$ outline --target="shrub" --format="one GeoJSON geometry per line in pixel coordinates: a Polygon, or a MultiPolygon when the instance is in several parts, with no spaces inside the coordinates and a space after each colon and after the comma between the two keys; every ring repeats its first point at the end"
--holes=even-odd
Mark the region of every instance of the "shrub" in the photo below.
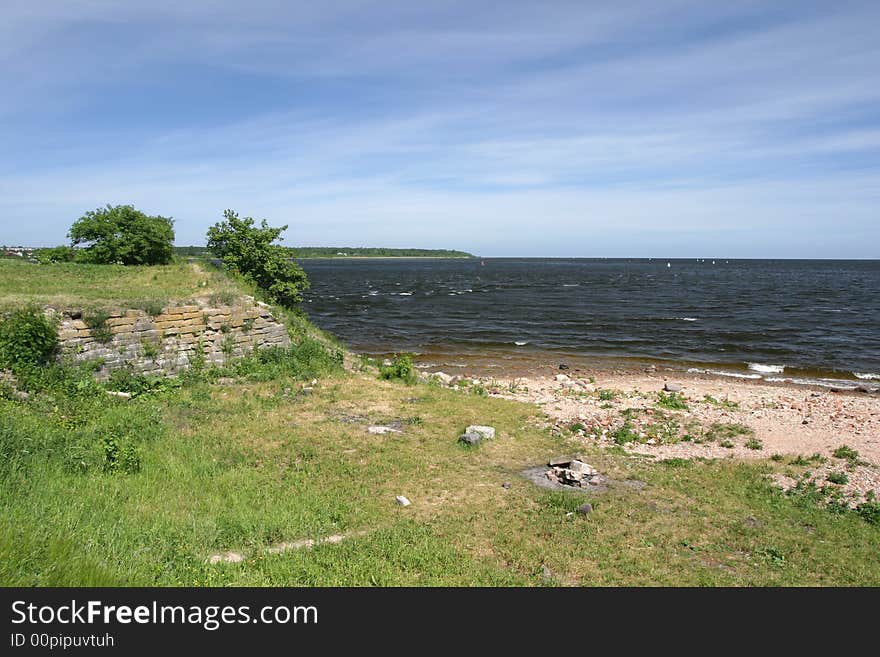
{"type": "Polygon", "coordinates": [[[763,443],[759,439],[752,437],[744,444],[748,449],[755,450],[759,450],[763,449],[763,443]]]}
{"type": "Polygon", "coordinates": [[[43,364],[49,361],[57,353],[58,343],[57,332],[54,324],[38,307],[29,307],[14,310],[0,320],[0,367],[7,367],[14,370],[43,364]]]}
{"type": "Polygon", "coordinates": [[[233,210],[225,210],[223,220],[208,229],[207,244],[209,250],[220,259],[227,268],[248,280],[267,293],[272,301],[288,306],[300,302],[302,298],[301,294],[309,285],[305,272],[296,264],[289,260],[284,248],[274,243],[287,227],[271,228],[264,219],[259,227],[254,226],[254,218],[240,218],[233,210]]]}
{"type": "Polygon", "coordinates": [[[63,245],[62,246],[36,249],[33,255],[40,264],[47,264],[67,262],[72,262],[76,255],[76,250],[69,246],[63,245]]]}
{"type": "Polygon", "coordinates": [[[380,378],[388,380],[396,379],[410,383],[415,380],[415,371],[411,355],[407,354],[400,354],[395,357],[390,365],[384,365],[380,367],[380,378]]]}
{"type": "Polygon", "coordinates": [[[77,251],[76,261],[97,264],[150,265],[167,264],[172,261],[174,234],[172,219],[159,216],[149,216],[129,205],[108,206],[87,212],[72,225],[68,235],[73,245],[88,245],[77,251]]]}

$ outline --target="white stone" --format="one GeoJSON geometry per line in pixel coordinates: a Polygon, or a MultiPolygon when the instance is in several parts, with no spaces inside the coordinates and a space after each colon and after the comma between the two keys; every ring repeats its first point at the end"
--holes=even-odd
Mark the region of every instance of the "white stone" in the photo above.
{"type": "Polygon", "coordinates": [[[475,434],[480,435],[483,440],[490,440],[494,438],[496,434],[496,431],[494,427],[482,425],[471,425],[466,428],[465,433],[468,434],[475,434]]]}
{"type": "Polygon", "coordinates": [[[401,506],[405,507],[411,505],[411,503],[409,499],[404,496],[400,495],[398,495],[395,499],[396,503],[401,506]]]}

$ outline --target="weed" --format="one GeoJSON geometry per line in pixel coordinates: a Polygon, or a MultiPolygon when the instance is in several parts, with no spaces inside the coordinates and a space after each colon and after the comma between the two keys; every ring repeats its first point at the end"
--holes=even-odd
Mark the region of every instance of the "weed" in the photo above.
{"type": "Polygon", "coordinates": [[[98,342],[104,344],[108,343],[113,339],[113,334],[107,323],[110,316],[106,311],[100,310],[94,310],[83,314],[82,318],[89,329],[93,338],[98,342]]]}
{"type": "Polygon", "coordinates": [[[255,322],[254,318],[245,318],[243,322],[242,328],[244,333],[250,333],[253,328],[254,322],[255,322]]]}
{"type": "Polygon", "coordinates": [[[835,458],[844,459],[854,463],[859,460],[859,452],[845,445],[841,445],[832,454],[835,458]]]}
{"type": "Polygon", "coordinates": [[[743,435],[750,435],[754,433],[752,429],[742,424],[730,423],[712,423],[705,433],[705,438],[710,441],[726,439],[731,439],[743,435]]]}
{"type": "Polygon", "coordinates": [[[731,449],[735,447],[735,443],[727,439],[720,441],[719,444],[721,447],[731,449]]]}
{"type": "Polygon", "coordinates": [[[582,431],[586,431],[587,428],[586,425],[581,422],[574,422],[569,426],[569,430],[573,433],[577,433],[582,431]]]}
{"type": "Polygon", "coordinates": [[[783,567],[786,563],[786,558],[783,552],[774,547],[767,546],[759,548],[754,552],[755,556],[760,557],[773,566],[778,567],[783,567]]]}
{"type": "Polygon", "coordinates": [[[637,442],[641,440],[640,436],[634,431],[630,421],[626,420],[621,426],[612,433],[615,444],[622,445],[627,443],[636,441],[637,442]]]}
{"type": "Polygon", "coordinates": [[[159,346],[154,341],[145,339],[141,341],[143,356],[148,359],[153,360],[159,355],[159,346]]]}
{"type": "Polygon", "coordinates": [[[860,504],[856,507],[856,512],[866,521],[873,525],[880,525],[880,502],[874,501],[867,501],[860,504]]]}
{"type": "Polygon", "coordinates": [[[828,481],[834,484],[843,485],[847,484],[849,480],[848,475],[844,472],[838,471],[828,473],[827,477],[826,477],[828,481]]]}
{"type": "Polygon", "coordinates": [[[227,335],[222,341],[220,346],[221,348],[221,352],[228,358],[232,356],[234,352],[235,343],[234,339],[232,335],[227,335]]]}
{"type": "Polygon", "coordinates": [[[379,378],[389,380],[399,380],[411,384],[415,381],[416,377],[412,356],[405,353],[395,356],[390,365],[380,367],[379,378]]]}
{"type": "Polygon", "coordinates": [[[821,464],[827,461],[827,459],[818,453],[814,453],[812,456],[806,457],[799,455],[790,461],[790,465],[798,466],[817,465],[821,464]]]}
{"type": "Polygon", "coordinates": [[[720,400],[708,394],[704,396],[704,402],[720,407],[732,410],[739,409],[739,405],[737,402],[733,402],[726,398],[724,400],[720,400]]]}
{"type": "Polygon", "coordinates": [[[688,410],[688,406],[683,395],[674,392],[667,394],[662,391],[658,393],[658,399],[655,405],[671,410],[688,410]]]}
{"type": "Polygon", "coordinates": [[[763,443],[759,439],[752,437],[745,443],[745,447],[752,450],[763,450],[763,443]]]}
{"type": "Polygon", "coordinates": [[[613,390],[607,389],[600,389],[597,391],[598,399],[601,401],[611,401],[615,399],[619,394],[618,392],[613,390]]]}

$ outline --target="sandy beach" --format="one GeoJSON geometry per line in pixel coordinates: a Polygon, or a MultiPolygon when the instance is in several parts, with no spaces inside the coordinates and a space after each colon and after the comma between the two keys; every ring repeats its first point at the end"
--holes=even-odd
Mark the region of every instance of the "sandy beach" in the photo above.
{"type": "MultiPolygon", "coordinates": [[[[880,396],[875,385],[866,388],[874,392],[836,391],[826,388],[731,378],[650,366],[644,369],[560,369],[548,367],[529,375],[505,378],[457,376],[449,384],[482,391],[487,394],[534,404],[544,412],[552,429],[578,435],[586,442],[619,447],[629,452],[659,459],[771,459],[779,463],[798,462],[799,455],[811,467],[807,477],[820,487],[830,473],[845,471],[847,481],[839,489],[854,502],[880,490],[880,396]],[[839,451],[842,446],[855,452],[839,451]]],[[[782,469],[773,478],[785,489],[795,484],[798,479],[782,469]]]]}

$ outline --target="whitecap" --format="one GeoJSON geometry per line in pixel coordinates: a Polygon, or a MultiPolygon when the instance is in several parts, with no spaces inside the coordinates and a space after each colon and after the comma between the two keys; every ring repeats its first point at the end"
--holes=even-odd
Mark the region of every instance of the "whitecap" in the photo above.
{"type": "Polygon", "coordinates": [[[866,380],[880,380],[880,374],[872,373],[863,373],[853,372],[854,376],[859,379],[866,380]]]}
{"type": "Polygon", "coordinates": [[[579,284],[562,284],[562,287],[578,287],[581,285],[579,284]]]}
{"type": "Polygon", "coordinates": [[[398,294],[400,295],[398,296],[411,296],[414,294],[411,292],[403,292],[398,294]]]}
{"type": "Polygon", "coordinates": [[[749,374],[716,370],[696,368],[690,368],[686,371],[689,373],[699,373],[710,374],[729,377],[754,380],[763,378],[758,374],[749,374]]]}
{"type": "Polygon", "coordinates": [[[776,374],[784,372],[785,367],[782,365],[772,365],[757,363],[747,363],[748,369],[756,372],[765,373],[776,374]]]}
{"type": "Polygon", "coordinates": [[[513,343],[517,346],[524,346],[528,344],[530,342],[528,341],[516,341],[513,343]]]}
{"type": "Polygon", "coordinates": [[[692,322],[698,321],[698,318],[688,317],[676,317],[675,319],[683,321],[692,322]]]}

